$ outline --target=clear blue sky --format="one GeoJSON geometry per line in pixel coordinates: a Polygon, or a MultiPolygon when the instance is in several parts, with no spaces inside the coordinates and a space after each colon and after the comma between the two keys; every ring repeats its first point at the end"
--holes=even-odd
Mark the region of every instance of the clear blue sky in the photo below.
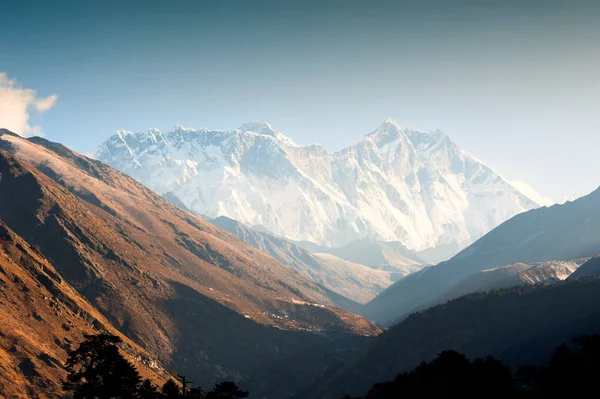
{"type": "Polygon", "coordinates": [[[359,140],[387,117],[423,130],[440,129],[449,134],[457,143],[510,179],[524,180],[546,195],[557,198],[600,186],[600,90],[600,1],[462,1],[227,1],[52,1],[3,0],[0,6],[0,71],[23,88],[35,89],[40,100],[55,93],[59,98],[47,112],[31,112],[30,125],[40,125],[46,136],[86,154],[119,128],[136,131],[156,127],[166,131],[175,125],[231,129],[249,120],[265,120],[301,144],[319,142],[332,151],[359,140]]]}

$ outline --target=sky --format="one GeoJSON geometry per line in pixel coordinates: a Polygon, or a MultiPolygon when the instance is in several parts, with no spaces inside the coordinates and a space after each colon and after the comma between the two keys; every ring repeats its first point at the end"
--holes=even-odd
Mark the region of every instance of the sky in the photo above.
{"type": "Polygon", "coordinates": [[[507,179],[535,189],[546,200],[556,200],[591,191],[600,185],[600,64],[600,1],[514,0],[328,1],[110,1],[67,0],[55,1],[2,0],[0,12],[0,125],[24,135],[42,135],[87,155],[117,130],[144,131],[152,127],[167,131],[177,124],[196,128],[233,129],[251,120],[266,121],[300,144],[321,143],[332,152],[358,141],[389,117],[402,125],[425,130],[442,129],[461,147],[489,165],[507,179]]]}

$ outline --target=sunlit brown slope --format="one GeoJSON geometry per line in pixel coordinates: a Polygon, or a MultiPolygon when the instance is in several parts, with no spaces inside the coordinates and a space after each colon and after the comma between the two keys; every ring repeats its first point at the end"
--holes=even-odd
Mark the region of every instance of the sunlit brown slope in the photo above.
{"type": "MultiPolygon", "coordinates": [[[[108,332],[119,335],[106,319],[61,278],[50,264],[24,241],[0,221],[0,397],[39,398],[53,398],[61,393],[60,382],[65,376],[62,368],[67,356],[67,352],[81,341],[84,333],[108,332]]],[[[163,382],[166,375],[155,360],[143,350],[122,335],[124,342],[123,348],[143,376],[151,378],[157,383],[163,382]]]]}
{"type": "Polygon", "coordinates": [[[229,234],[172,205],[130,178],[103,164],[78,155],[60,145],[37,138],[27,140],[5,132],[0,137],[0,219],[43,254],[63,277],[104,314],[113,325],[156,356],[167,366],[202,375],[208,381],[231,377],[254,386],[260,381],[265,391],[281,391],[280,384],[293,391],[295,384],[303,384],[317,377],[320,368],[329,365],[322,361],[312,364],[310,371],[290,373],[273,381],[272,367],[282,373],[281,360],[293,357],[297,368],[318,352],[343,353],[354,346],[326,345],[324,341],[339,333],[377,335],[379,329],[360,317],[333,307],[333,300],[327,292],[293,270],[229,234]],[[279,329],[298,331],[318,331],[324,335],[290,333],[279,329]]]}

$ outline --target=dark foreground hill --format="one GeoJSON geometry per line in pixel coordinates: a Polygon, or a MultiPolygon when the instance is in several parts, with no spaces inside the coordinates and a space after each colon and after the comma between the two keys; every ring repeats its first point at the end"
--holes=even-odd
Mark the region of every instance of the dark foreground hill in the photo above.
{"type": "Polygon", "coordinates": [[[523,363],[535,364],[547,361],[554,348],[578,335],[600,332],[600,277],[591,277],[549,285],[523,286],[510,289],[493,291],[465,296],[412,315],[380,336],[368,347],[345,363],[342,367],[327,374],[315,388],[302,395],[303,398],[335,399],[347,394],[363,396],[374,383],[391,380],[399,373],[414,369],[420,362],[433,360],[443,350],[453,350],[463,353],[470,358],[484,357],[491,355],[513,366],[523,363]]]}

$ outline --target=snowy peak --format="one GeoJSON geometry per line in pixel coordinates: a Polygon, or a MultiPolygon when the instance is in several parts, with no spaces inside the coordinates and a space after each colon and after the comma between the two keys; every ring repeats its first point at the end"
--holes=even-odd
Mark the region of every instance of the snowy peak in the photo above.
{"type": "MultiPolygon", "coordinates": [[[[173,136],[187,138],[188,140],[206,133],[209,131],[207,128],[199,129],[201,130],[196,130],[191,128],[187,128],[181,125],[175,125],[172,131],[167,133],[167,137],[173,136]]],[[[150,129],[151,131],[154,130],[158,131],[158,129],[150,129]]]]}
{"type": "Polygon", "coordinates": [[[136,133],[124,130],[117,131],[117,136],[120,140],[128,145],[137,145],[137,146],[150,144],[164,141],[164,138],[160,130],[156,129],[149,129],[148,132],[140,132],[136,133]]]}
{"type": "Polygon", "coordinates": [[[537,206],[488,167],[462,150],[441,131],[427,132],[402,127],[392,119],[386,119],[376,130],[366,136],[364,140],[335,153],[328,153],[321,145],[299,146],[267,123],[251,122],[231,131],[185,129],[180,126],[163,136],[157,129],[144,133],[119,132],[100,147],[97,158],[127,173],[161,195],[171,191],[191,210],[212,218],[226,216],[250,226],[258,226],[275,234],[296,241],[309,241],[323,245],[340,246],[365,238],[383,241],[399,241],[410,250],[423,250],[441,245],[462,248],[514,215],[537,206]]]}
{"type": "Polygon", "coordinates": [[[122,148],[127,148],[129,153],[137,152],[137,150],[143,150],[155,146],[165,145],[165,139],[161,132],[157,129],[151,129],[147,132],[138,132],[136,133],[124,130],[120,130],[100,147],[99,151],[117,152],[122,148]]]}
{"type": "Polygon", "coordinates": [[[298,146],[293,141],[282,133],[273,128],[270,124],[264,122],[256,121],[246,123],[239,127],[235,132],[241,132],[241,134],[248,134],[248,133],[261,136],[265,136],[273,138],[282,143],[293,146],[298,146]]]}
{"type": "Polygon", "coordinates": [[[406,130],[399,124],[393,119],[389,117],[384,120],[384,121],[378,128],[377,130],[384,129],[394,129],[400,131],[406,130]]]}
{"type": "Polygon", "coordinates": [[[372,141],[380,149],[394,143],[401,143],[405,146],[407,146],[424,155],[434,149],[444,146],[451,148],[460,150],[456,144],[454,144],[446,134],[439,130],[431,132],[426,132],[408,127],[403,127],[391,118],[387,118],[376,130],[366,135],[366,141],[372,141]]]}
{"type": "Polygon", "coordinates": [[[402,137],[407,137],[406,130],[397,123],[397,122],[390,118],[387,118],[376,130],[366,135],[366,139],[373,141],[379,148],[386,144],[394,141],[402,137]]]}
{"type": "Polygon", "coordinates": [[[245,132],[252,132],[256,134],[268,135],[271,136],[276,137],[280,134],[272,126],[267,123],[257,121],[247,123],[243,124],[238,130],[245,132]]]}

